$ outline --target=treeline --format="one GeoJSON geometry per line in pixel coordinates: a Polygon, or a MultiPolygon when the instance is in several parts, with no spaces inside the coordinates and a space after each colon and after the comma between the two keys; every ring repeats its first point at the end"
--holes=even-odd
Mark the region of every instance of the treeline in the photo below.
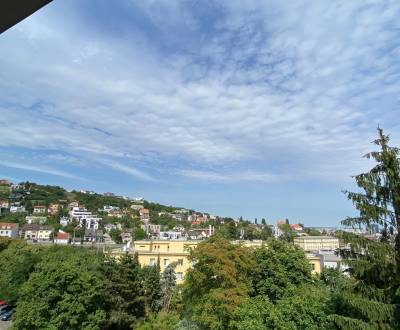
{"type": "MultiPolygon", "coordinates": [[[[255,249],[231,243],[218,235],[201,243],[191,252],[190,259],[194,265],[188,272],[182,286],[175,286],[176,280],[173,263],[160,275],[159,265],[141,267],[134,255],[128,255],[116,260],[94,250],[74,247],[44,247],[29,245],[21,241],[1,240],[0,267],[2,271],[0,279],[0,298],[16,305],[13,323],[14,329],[138,329],[142,330],[159,329],[230,329],[235,330],[268,329],[396,329],[400,326],[396,307],[389,296],[381,298],[387,302],[383,305],[372,296],[366,299],[365,292],[358,291],[361,282],[368,287],[370,296],[377,293],[377,287],[384,278],[388,282],[384,285],[389,289],[395,282],[395,277],[381,265],[379,278],[372,278],[372,273],[362,273],[360,268],[355,268],[351,276],[344,275],[335,269],[324,270],[320,276],[314,275],[303,251],[298,247],[283,240],[272,239],[265,246],[255,249]]],[[[391,270],[394,264],[385,263],[391,270]]]]}

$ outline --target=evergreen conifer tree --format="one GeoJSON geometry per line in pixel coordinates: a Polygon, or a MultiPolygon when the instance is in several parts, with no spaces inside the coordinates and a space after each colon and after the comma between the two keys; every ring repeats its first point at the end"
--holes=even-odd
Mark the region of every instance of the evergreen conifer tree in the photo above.
{"type": "Polygon", "coordinates": [[[364,157],[374,160],[376,164],[370,171],[355,176],[355,181],[361,192],[346,192],[348,199],[352,201],[359,213],[358,217],[349,217],[341,222],[347,226],[370,228],[376,223],[383,228],[381,241],[375,241],[367,239],[361,236],[343,232],[341,236],[350,248],[341,251],[341,255],[345,258],[351,273],[355,280],[352,290],[339,292],[334,297],[334,309],[336,313],[332,318],[336,325],[341,329],[400,329],[399,309],[400,263],[400,173],[399,148],[389,147],[389,137],[383,133],[382,129],[378,128],[378,137],[374,142],[380,149],[369,153],[364,157]]]}

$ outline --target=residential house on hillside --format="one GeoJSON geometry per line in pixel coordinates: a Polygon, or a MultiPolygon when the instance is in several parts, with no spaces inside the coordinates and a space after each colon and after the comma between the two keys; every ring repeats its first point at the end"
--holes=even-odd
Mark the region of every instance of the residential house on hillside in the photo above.
{"type": "Polygon", "coordinates": [[[120,238],[121,236],[122,243],[126,244],[127,243],[132,242],[133,238],[132,240],[132,233],[130,232],[123,232],[122,234],[121,232],[120,238]]]}
{"type": "Polygon", "coordinates": [[[214,233],[214,227],[212,226],[207,227],[209,228],[197,228],[188,230],[188,232],[187,234],[189,239],[196,240],[203,239],[211,237],[214,233]]]}
{"type": "Polygon", "coordinates": [[[16,237],[18,237],[19,231],[18,232],[19,227],[18,223],[0,223],[0,237],[18,238],[16,237]]]}
{"type": "Polygon", "coordinates": [[[25,213],[26,211],[25,207],[21,206],[10,206],[10,213],[25,213]]]}
{"type": "Polygon", "coordinates": [[[99,225],[102,220],[102,218],[98,217],[83,207],[74,207],[69,211],[71,218],[76,220],[79,222],[80,226],[84,227],[88,229],[92,229],[97,230],[99,227],[99,225]]]}
{"type": "Polygon", "coordinates": [[[84,238],[84,242],[88,243],[103,242],[103,231],[101,230],[97,230],[93,228],[86,228],[85,231],[84,238]]]}
{"type": "Polygon", "coordinates": [[[99,211],[102,211],[108,213],[112,211],[119,211],[119,207],[110,205],[105,205],[104,204],[103,209],[99,209],[99,211]]]}
{"type": "Polygon", "coordinates": [[[0,185],[4,185],[9,186],[13,183],[11,181],[4,179],[0,179],[0,185]]]}
{"type": "Polygon", "coordinates": [[[41,224],[45,224],[47,220],[47,217],[45,216],[26,216],[25,219],[28,224],[34,224],[32,223],[41,224]]]}
{"type": "Polygon", "coordinates": [[[72,220],[68,217],[64,216],[62,218],[61,216],[59,222],[62,227],[66,227],[70,222],[72,220]]]}
{"type": "Polygon", "coordinates": [[[140,217],[142,221],[147,222],[150,220],[150,213],[149,209],[143,208],[139,210],[140,217]]]}
{"type": "Polygon", "coordinates": [[[79,203],[77,201],[73,201],[68,204],[68,209],[71,210],[76,207],[79,207],[79,203]]]}
{"type": "Polygon", "coordinates": [[[114,229],[117,229],[117,225],[115,224],[109,224],[111,223],[107,224],[104,226],[104,228],[107,233],[114,229]]]}
{"type": "Polygon", "coordinates": [[[143,208],[143,205],[133,204],[129,207],[131,207],[131,209],[138,211],[143,208]]]}
{"type": "Polygon", "coordinates": [[[33,214],[45,214],[46,212],[46,207],[42,205],[35,205],[33,208],[33,214]]]}
{"type": "Polygon", "coordinates": [[[0,208],[8,209],[10,206],[10,204],[8,200],[0,200],[0,208]]]}
{"type": "Polygon", "coordinates": [[[158,239],[167,239],[171,240],[176,239],[180,239],[184,238],[184,233],[180,231],[160,231],[158,234],[158,239]]]}
{"type": "Polygon", "coordinates": [[[53,229],[52,227],[46,225],[32,224],[27,224],[22,227],[22,237],[29,240],[36,240],[49,241],[52,239],[53,229]]]}
{"type": "Polygon", "coordinates": [[[141,225],[141,227],[147,234],[151,234],[157,236],[158,236],[159,233],[161,229],[160,225],[153,224],[147,223],[148,224],[141,225]]]}
{"type": "Polygon", "coordinates": [[[62,231],[59,231],[54,237],[54,243],[57,244],[64,245],[69,244],[70,240],[70,234],[66,232],[62,231]]]}
{"type": "Polygon", "coordinates": [[[54,204],[50,204],[48,209],[48,213],[53,216],[57,214],[58,213],[60,208],[60,204],[56,203],[52,203],[54,204]]]}

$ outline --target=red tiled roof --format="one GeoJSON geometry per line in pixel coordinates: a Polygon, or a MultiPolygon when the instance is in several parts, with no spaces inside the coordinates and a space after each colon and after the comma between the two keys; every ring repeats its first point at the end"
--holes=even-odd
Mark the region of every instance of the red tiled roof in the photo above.
{"type": "Polygon", "coordinates": [[[55,235],[55,239],[69,239],[69,235],[70,237],[69,233],[65,232],[59,232],[55,235]]]}
{"type": "Polygon", "coordinates": [[[15,223],[0,223],[0,229],[4,230],[15,229],[17,228],[17,224],[15,223]]]}

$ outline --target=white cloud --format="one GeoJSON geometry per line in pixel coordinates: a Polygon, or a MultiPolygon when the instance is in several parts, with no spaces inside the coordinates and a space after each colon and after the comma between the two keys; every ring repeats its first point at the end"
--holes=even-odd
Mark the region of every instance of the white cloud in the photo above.
{"type": "MultiPolygon", "coordinates": [[[[365,5],[361,2],[277,2],[251,1],[244,3],[229,1],[221,5],[224,14],[214,18],[207,30],[195,10],[182,4],[152,2],[139,5],[161,35],[180,48],[174,52],[160,50],[152,40],[132,31],[132,39],[137,40],[139,46],[131,44],[123,37],[95,37],[84,30],[80,33],[66,23],[59,22],[54,17],[28,20],[2,40],[0,66],[5,69],[0,73],[0,124],[2,128],[0,145],[42,149],[56,149],[71,153],[84,153],[89,158],[106,160],[107,166],[141,179],[152,180],[151,176],[129,165],[115,162],[111,158],[138,154],[152,162],[156,158],[189,162],[198,168],[229,163],[230,167],[217,173],[197,170],[181,171],[181,175],[219,181],[228,181],[237,174],[245,181],[270,181],[270,160],[285,164],[286,177],[308,176],[308,173],[322,173],[325,179],[353,172],[354,161],[369,148],[377,122],[395,132],[399,125],[395,110],[381,111],[395,108],[400,89],[398,57],[397,18],[400,9],[398,3],[365,5]],[[260,172],[253,169],[252,163],[264,164],[265,170],[260,172]],[[250,168],[248,173],[241,172],[244,163],[250,168]],[[340,163],[340,171],[330,165],[340,163]]],[[[170,160],[171,172],[176,164],[170,160]]]]}
{"type": "Polygon", "coordinates": [[[187,177],[208,181],[228,183],[247,182],[276,182],[280,181],[282,182],[288,179],[279,175],[269,173],[265,173],[252,171],[244,171],[232,173],[220,173],[213,171],[189,170],[182,170],[178,173],[187,177]]]}
{"type": "Polygon", "coordinates": [[[103,160],[97,160],[100,162],[116,170],[127,174],[139,179],[149,181],[155,181],[155,179],[146,173],[131,166],[127,166],[111,160],[101,159],[103,160]]]}
{"type": "Polygon", "coordinates": [[[23,170],[36,172],[48,174],[67,178],[74,179],[78,179],[82,180],[84,179],[80,177],[70,173],[56,169],[51,168],[39,165],[39,166],[23,164],[19,163],[4,161],[0,162],[0,166],[23,170]]]}

